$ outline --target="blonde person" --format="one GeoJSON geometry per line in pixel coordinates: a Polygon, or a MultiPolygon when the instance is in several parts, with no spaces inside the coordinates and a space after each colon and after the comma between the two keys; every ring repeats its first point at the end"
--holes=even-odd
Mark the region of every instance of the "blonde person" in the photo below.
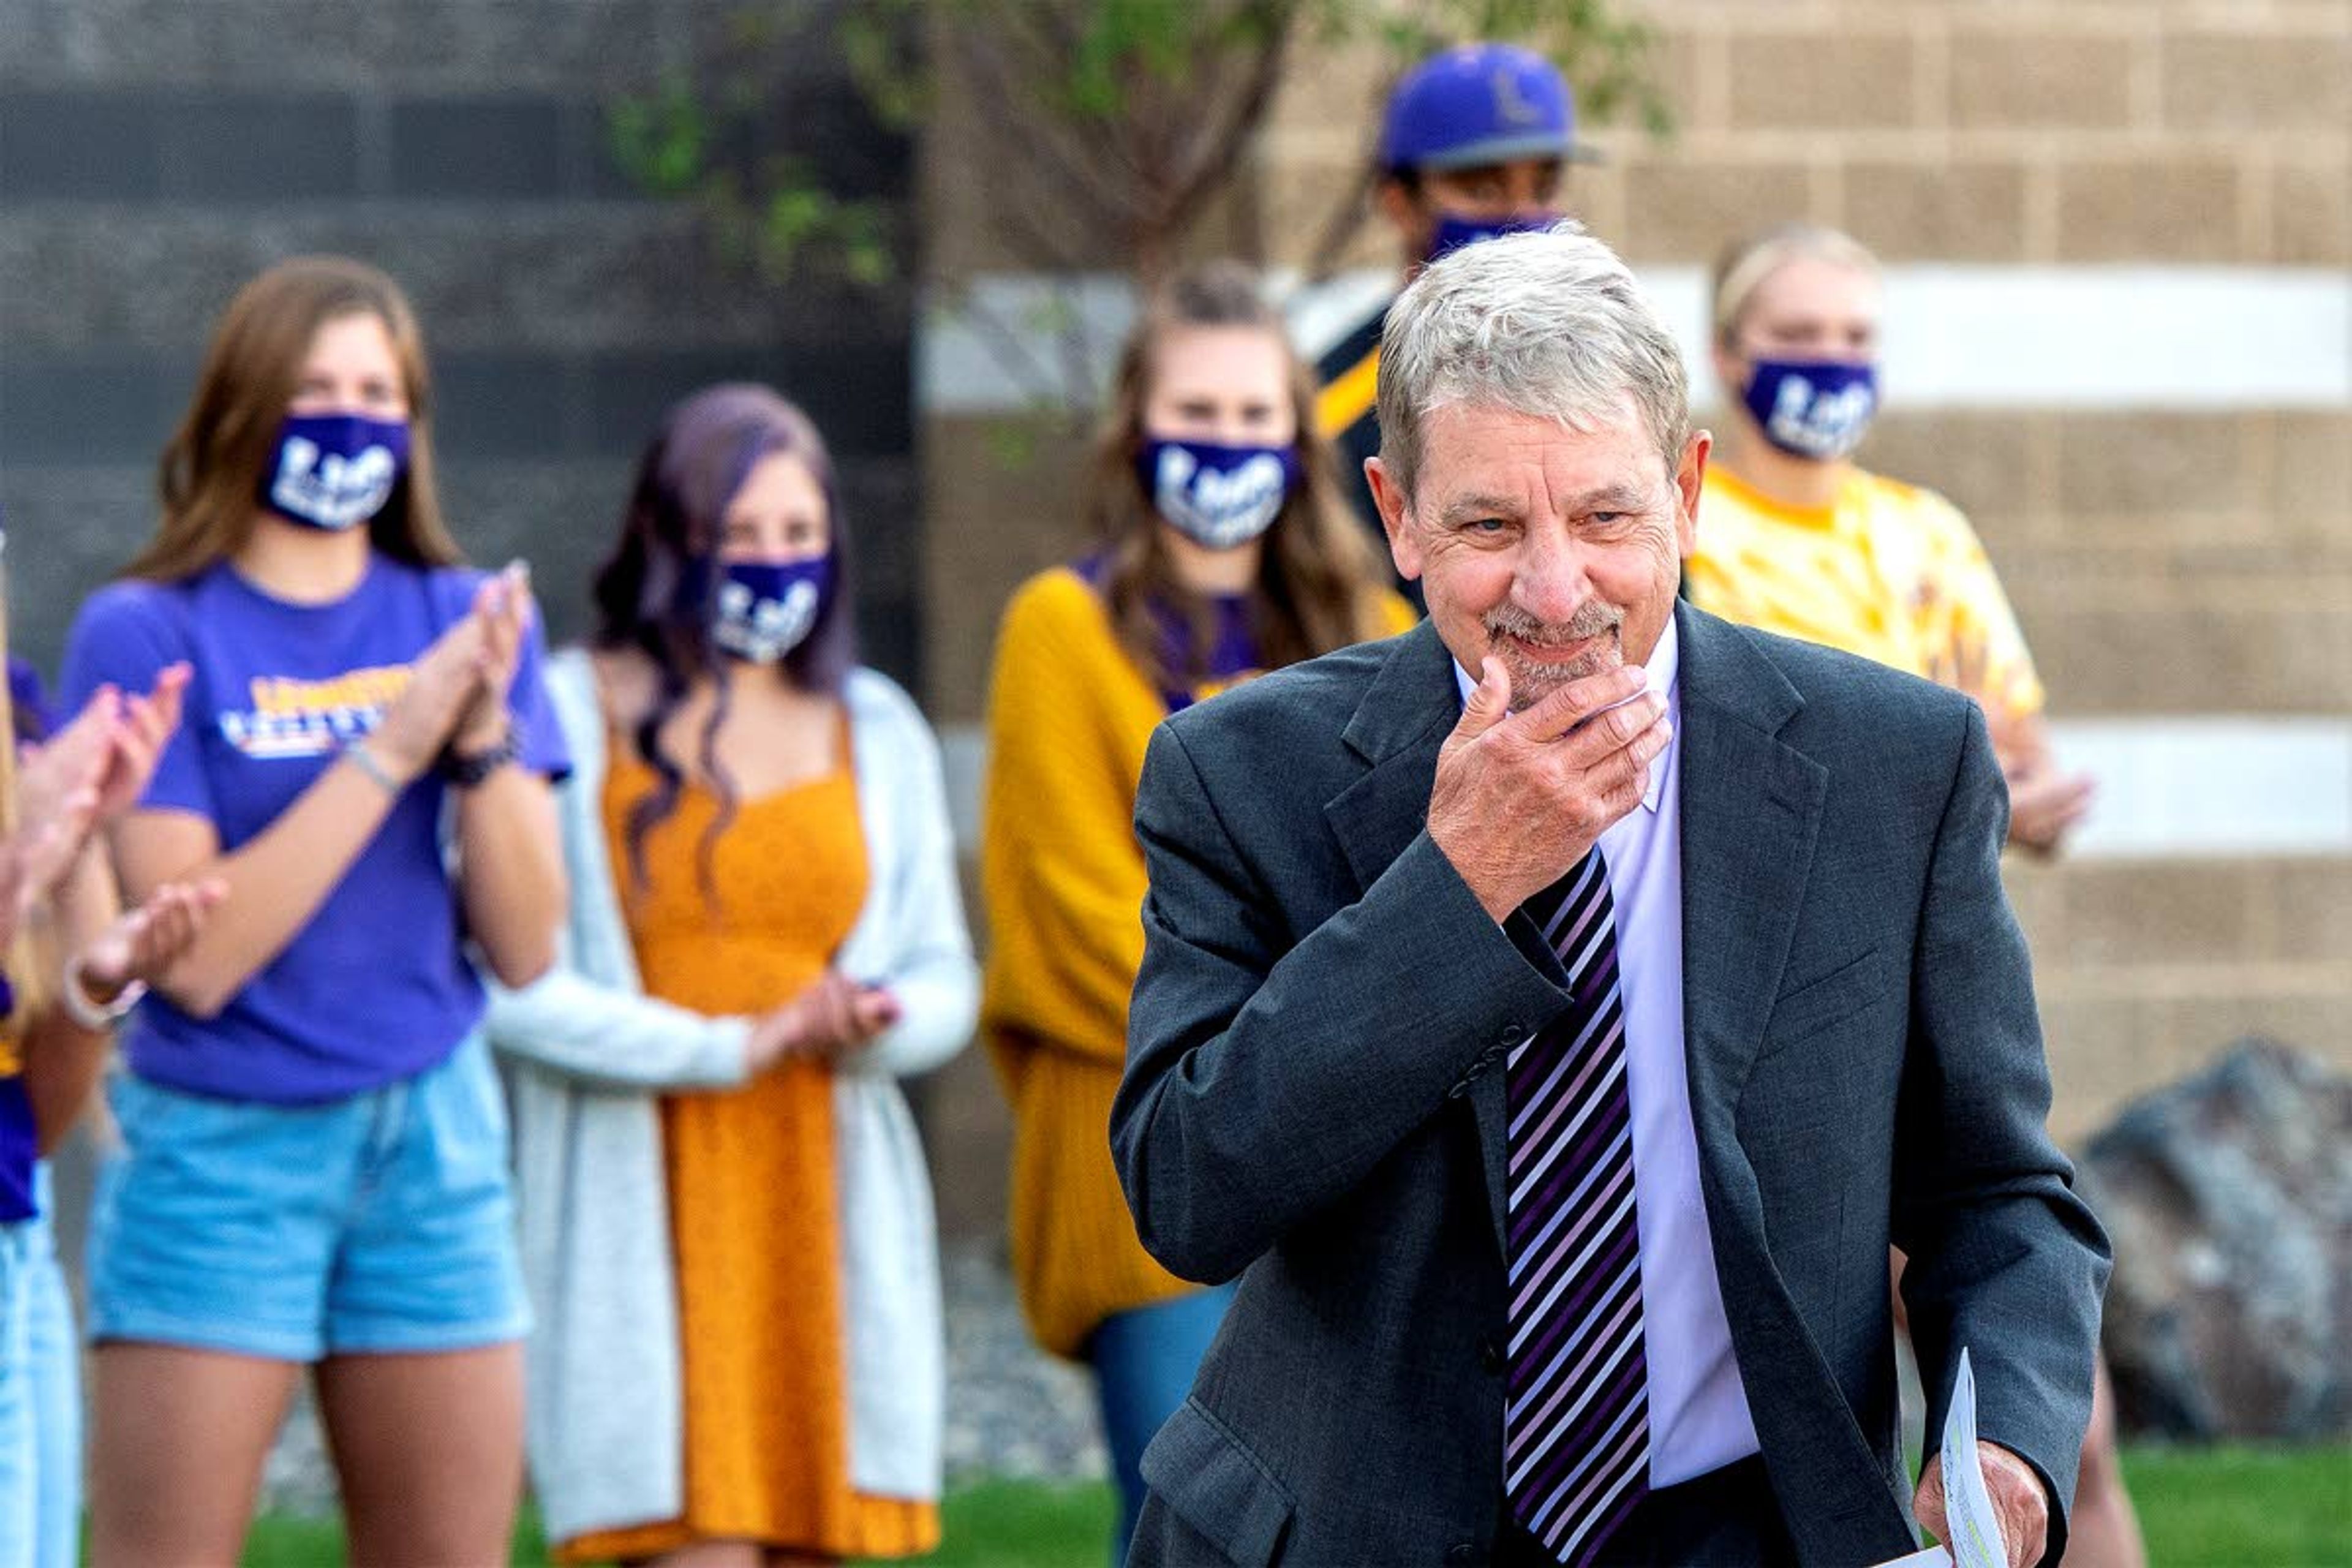
{"type": "Polygon", "coordinates": [[[52,740],[37,676],[11,657],[0,731],[17,743],[0,752],[1,879],[13,890],[0,898],[0,947],[8,951],[5,976],[0,976],[0,1568],[69,1568],[80,1556],[80,1399],[70,1309],[50,1235],[46,1156],[78,1118],[102,1063],[113,1025],[189,945],[223,890],[217,883],[163,886],[140,909],[122,915],[97,829],[134,801],[177,720],[186,670],[168,671],[149,694],[100,691],[52,740]]]}
{"type": "Polygon", "coordinates": [[[529,598],[519,570],[488,576],[461,569],[434,495],[429,377],[411,306],[382,272],[342,258],[299,258],[275,265],[243,288],[223,315],[162,467],[163,523],[143,553],[84,606],[70,637],[63,688],[74,700],[186,666],[185,718],[111,836],[116,871],[132,900],[173,881],[218,880],[228,895],[130,1022],[110,1097],[125,1144],[104,1172],[92,1214],[88,1293],[94,1360],[91,1556],[98,1565],[231,1562],[239,1554],[268,1449],[299,1374],[310,1367],[339,1479],[353,1562],[478,1562],[503,1557],[520,1490],[524,1303],[510,1209],[503,1106],[478,1026],[486,998],[467,948],[498,978],[524,984],[551,963],[565,894],[548,780],[564,763],[539,685],[529,598]]]}
{"type": "Polygon", "coordinates": [[[1081,560],[1034,577],[1016,593],[1002,625],[992,688],[982,868],[992,934],[982,1024],[1016,1119],[1011,1203],[1015,1282],[1033,1332],[1045,1349],[1093,1368],[1122,1510],[1113,1561],[1121,1560],[1141,1496],[1140,1450],[1183,1395],[1231,1291],[1193,1288],[1161,1270],[1139,1246],[1109,1161],[1106,1128],[1124,1056],[1128,996],[1141,956],[1145,866],[1130,824],[1147,738],[1160,719],[1255,673],[1406,628],[1413,619],[1347,511],[1328,447],[1313,434],[1311,383],[1246,268],[1220,262],[1177,279],[1150,305],[1127,344],[1084,498],[1100,543],[1081,560]]]}
{"type": "Polygon", "coordinates": [[[525,1264],[544,1316],[531,1347],[530,1469],[559,1558],[743,1565],[918,1554],[938,1544],[945,1356],[931,1196],[922,1152],[897,1079],[938,1065],[968,1042],[978,998],[935,740],[903,690],[854,660],[848,537],[825,445],[800,410],[763,385],[710,387],[677,406],[644,455],[614,554],[594,578],[595,633],[552,661],[549,684],[576,767],[559,796],[572,894],[562,965],[538,984],[496,1001],[490,1025],[511,1080],[525,1264]]]}
{"type": "Polygon", "coordinates": [[[2011,791],[2010,844],[2039,854],[2053,854],[2090,806],[2092,781],[2058,767],[2048,745],[2042,684],[1997,575],[1965,517],[1936,492],[1868,471],[1851,460],[1878,407],[1877,363],[1883,289],[1876,258],[1843,232],[1792,223],[1735,245],[1717,262],[1713,289],[1713,356],[1717,379],[1729,395],[1717,457],[1707,471],[1698,551],[1688,564],[1688,595],[1701,607],[1744,624],[1843,649],[1966,690],[1984,707],[2011,791]]]}
{"type": "MultiPolygon", "coordinates": [[[[1688,562],[1688,595],[1703,609],[1768,630],[1839,647],[1968,691],[1983,708],[2009,788],[2011,846],[2039,855],[2054,854],[2091,805],[2093,781],[2055,764],[2042,716],[2043,689],[1995,572],[1965,517],[1939,494],[1863,469],[1851,459],[1878,407],[1877,363],[1884,289],[1878,260],[1849,235],[1810,224],[1786,224],[1734,245],[1718,259],[1713,278],[1713,368],[1734,402],[1726,411],[1717,458],[1706,472],[1696,553],[1688,562]]],[[[2103,1357],[2082,1463],[2067,1561],[2093,1568],[2140,1568],[2147,1556],[2116,1455],[2112,1394],[2103,1357]]]]}

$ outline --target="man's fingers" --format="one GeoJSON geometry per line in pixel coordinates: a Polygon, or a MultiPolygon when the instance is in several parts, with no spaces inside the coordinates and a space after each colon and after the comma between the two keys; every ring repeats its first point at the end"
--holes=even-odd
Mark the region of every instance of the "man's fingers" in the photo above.
{"type": "Polygon", "coordinates": [[[1473,740],[1485,733],[1508,714],[1511,687],[1507,669],[1500,659],[1490,655],[1482,660],[1480,679],[1467,699],[1454,734],[1462,740],[1473,740]]]}
{"type": "Polygon", "coordinates": [[[1599,772],[1600,779],[1615,777],[1611,770],[1630,767],[1641,772],[1664,751],[1671,736],[1664,697],[1654,691],[1643,691],[1629,701],[1605,708],[1555,742],[1555,752],[1560,765],[1569,771],[1599,772]]]}
{"type": "MultiPolygon", "coordinates": [[[[1662,703],[1658,715],[1645,725],[1615,755],[1622,759],[1633,804],[1637,804],[1647,792],[1653,765],[1671,740],[1671,724],[1664,719],[1662,703]]],[[[1634,711],[1630,705],[1624,711],[1634,711]]]]}
{"type": "Polygon", "coordinates": [[[2011,1450],[1984,1438],[1978,1441],[1978,1457],[1987,1491],[2001,1531],[2011,1568],[2028,1568],[2042,1558],[2047,1540],[2049,1497],[2037,1472],[2011,1450]]]}
{"type": "Polygon", "coordinates": [[[1636,697],[1643,689],[1644,672],[1637,666],[1623,666],[1574,680],[1545,696],[1518,715],[1517,721],[1529,739],[1541,742],[1565,737],[1605,710],[1636,697]]]}
{"type": "Polygon", "coordinates": [[[1939,1454],[1929,1460],[1922,1475],[1914,1500],[1914,1512],[1919,1525],[1941,1542],[1948,1540],[1948,1530],[1939,1454]]]}

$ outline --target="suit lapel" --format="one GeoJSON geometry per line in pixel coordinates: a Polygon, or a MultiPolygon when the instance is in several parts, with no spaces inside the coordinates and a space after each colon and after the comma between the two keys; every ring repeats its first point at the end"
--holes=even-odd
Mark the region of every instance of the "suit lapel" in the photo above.
{"type": "MultiPolygon", "coordinates": [[[[1342,738],[1369,763],[1368,771],[1326,805],[1326,817],[1342,847],[1361,896],[1423,829],[1438,753],[1460,714],[1461,700],[1452,658],[1428,622],[1402,637],[1360,705],[1342,738]]],[[[1480,1073],[1468,1090],[1481,1143],[1491,1215],[1498,1249],[1504,1245],[1507,1181],[1505,1073],[1480,1073]]]]}
{"type": "Polygon", "coordinates": [[[1684,1010],[1694,1107],[1704,1149],[1717,1110],[1726,1132],[1780,984],[1813,852],[1827,776],[1821,765],[1778,740],[1777,733],[1804,705],[1801,698],[1769,662],[1732,628],[1685,607],[1677,611],[1682,647],[1680,768],[1684,1010]]]}
{"type": "Polygon", "coordinates": [[[1685,1016],[1690,1096],[1710,1231],[1729,1330],[1762,1450],[1803,1562],[1852,1556],[1853,1530],[1900,1542],[1902,1518],[1819,1348],[1799,1316],[1768,1248],[1756,1173],[1737,1139],[1737,1111],[1788,963],[1795,922],[1812,862],[1829,776],[1823,766],[1776,738],[1804,700],[1744,635],[1685,606],[1677,609],[1683,642],[1682,866],[1685,1016]]]}
{"type": "Polygon", "coordinates": [[[1326,817],[1344,850],[1360,897],[1423,828],[1438,752],[1461,710],[1453,661],[1433,626],[1426,621],[1398,638],[1343,732],[1343,741],[1370,764],[1368,771],[1326,805],[1326,817]]]}

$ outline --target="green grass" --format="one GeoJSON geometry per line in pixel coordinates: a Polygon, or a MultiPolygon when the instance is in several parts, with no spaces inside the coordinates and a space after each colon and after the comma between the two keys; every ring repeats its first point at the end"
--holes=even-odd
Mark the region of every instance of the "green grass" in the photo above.
{"type": "Polygon", "coordinates": [[[944,1504],[941,1549],[920,1562],[941,1568],[1102,1568],[1108,1557],[1116,1506],[1111,1489],[1105,1483],[1055,1485],[1008,1481],[979,1484],[952,1492],[944,1504]]]}
{"type": "MultiPolygon", "coordinates": [[[[345,1542],[341,1521],[268,1514],[254,1522],[241,1562],[244,1568],[316,1568],[343,1563],[345,1542]]],[[[543,1568],[548,1562],[544,1540],[534,1513],[528,1510],[518,1524],[511,1556],[513,1564],[543,1568]]]]}
{"type": "Polygon", "coordinates": [[[2346,1568],[2352,1563],[2352,1447],[2263,1448],[2126,1446],[2123,1467],[2148,1546],[2152,1568],[2346,1568]]]}
{"type": "MultiPolygon", "coordinates": [[[[2140,1446],[2126,1447],[2123,1463],[2149,1547],[2151,1568],[2352,1568],[2352,1447],[2184,1448],[2140,1446]]],[[[1107,1485],[1000,1481],[958,1488],[945,1502],[942,1549],[920,1562],[933,1568],[1101,1568],[1107,1556],[1114,1504],[1107,1485]]],[[[342,1537],[335,1523],[271,1517],[257,1522],[244,1559],[247,1568],[313,1568],[341,1562],[342,1537]]],[[[526,1516],[518,1530],[512,1562],[519,1568],[542,1568],[548,1559],[536,1519],[526,1516]]]]}
{"type": "MultiPolygon", "coordinates": [[[[1053,1484],[1018,1481],[982,1482],[956,1489],[944,1502],[941,1549],[918,1561],[928,1568],[1102,1568],[1108,1557],[1115,1508],[1111,1489],[1101,1483],[1053,1484]]],[[[344,1537],[339,1522],[267,1515],[254,1524],[242,1562],[245,1568],[317,1568],[343,1561],[344,1537]]],[[[536,1514],[528,1509],[518,1525],[511,1558],[514,1568],[544,1568],[550,1560],[536,1514]]]]}

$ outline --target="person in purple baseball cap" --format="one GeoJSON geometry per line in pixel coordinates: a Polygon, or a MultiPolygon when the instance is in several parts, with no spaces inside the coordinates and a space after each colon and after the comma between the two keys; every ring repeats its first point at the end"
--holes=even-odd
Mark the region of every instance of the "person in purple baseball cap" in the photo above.
{"type": "MultiPolygon", "coordinates": [[[[1405,282],[1428,262],[1461,246],[1503,234],[1549,226],[1564,216],[1559,204],[1567,163],[1597,161],[1598,153],[1577,140],[1573,95],[1559,70],[1543,56],[1520,46],[1490,42],[1460,45],[1423,60],[1399,81],[1387,104],[1377,155],[1373,204],[1400,239],[1405,282]]],[[[1354,506],[1370,527],[1379,530],[1378,512],[1362,476],[1362,462],[1379,452],[1379,428],[1374,404],[1380,342],[1387,309],[1385,302],[1323,353],[1318,363],[1317,421],[1320,433],[1339,445],[1354,506]]]]}

